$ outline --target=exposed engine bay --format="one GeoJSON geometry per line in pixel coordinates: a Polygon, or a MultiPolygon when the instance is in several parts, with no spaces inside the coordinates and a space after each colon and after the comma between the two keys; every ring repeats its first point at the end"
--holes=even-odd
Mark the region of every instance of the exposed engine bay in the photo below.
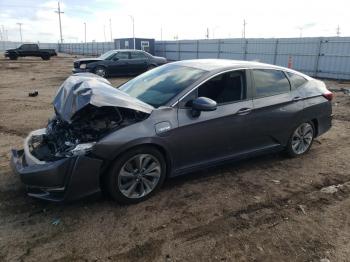
{"type": "Polygon", "coordinates": [[[68,157],[73,155],[71,151],[78,145],[84,143],[97,141],[106,135],[120,128],[145,119],[148,115],[141,112],[135,111],[129,109],[108,107],[102,107],[98,108],[93,106],[89,106],[80,111],[79,111],[73,119],[72,123],[68,123],[62,120],[57,116],[50,120],[46,128],[46,133],[38,136],[33,136],[28,146],[32,155],[41,161],[53,161],[61,158],[68,157]]]}
{"type": "Polygon", "coordinates": [[[70,77],[62,84],[53,102],[55,111],[55,116],[49,121],[45,131],[31,136],[26,143],[30,154],[39,161],[49,162],[77,154],[87,148],[88,144],[94,143],[113,131],[143,120],[148,117],[152,109],[151,106],[131,97],[110,85],[108,81],[92,74],[78,74],[70,77]]]}

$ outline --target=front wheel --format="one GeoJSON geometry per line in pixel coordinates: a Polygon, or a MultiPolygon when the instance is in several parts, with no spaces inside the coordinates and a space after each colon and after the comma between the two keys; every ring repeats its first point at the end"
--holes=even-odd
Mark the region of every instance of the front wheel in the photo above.
{"type": "Polygon", "coordinates": [[[101,76],[101,77],[105,77],[107,76],[107,72],[105,67],[99,66],[94,70],[94,72],[95,74],[101,76]]]}
{"type": "Polygon", "coordinates": [[[302,155],[306,153],[310,150],[313,140],[315,136],[315,130],[314,126],[312,122],[305,122],[298,126],[293,132],[289,140],[286,150],[289,156],[294,157],[302,155]]]}
{"type": "Polygon", "coordinates": [[[156,191],[160,188],[164,181],[166,174],[166,163],[163,155],[156,149],[152,147],[139,147],[131,150],[122,155],[114,164],[105,180],[105,187],[112,198],[122,204],[132,204],[140,202],[150,197],[156,191]]]}
{"type": "Polygon", "coordinates": [[[9,56],[10,60],[17,60],[18,58],[18,56],[16,55],[11,55],[9,56]]]}

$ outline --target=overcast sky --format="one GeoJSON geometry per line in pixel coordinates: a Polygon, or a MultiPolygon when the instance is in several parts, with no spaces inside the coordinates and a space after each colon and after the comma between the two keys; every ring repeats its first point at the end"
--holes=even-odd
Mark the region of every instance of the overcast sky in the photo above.
{"type": "MultiPolygon", "coordinates": [[[[87,26],[87,41],[99,41],[110,40],[110,32],[109,21],[111,17],[113,38],[126,37],[132,37],[132,23],[130,15],[135,18],[135,33],[137,37],[161,38],[161,27],[163,40],[173,40],[177,35],[179,39],[200,39],[205,38],[206,28],[209,28],[209,38],[237,38],[242,36],[243,20],[247,21],[246,32],[246,37],[299,37],[302,28],[302,36],[336,36],[336,29],[339,23],[341,36],[350,36],[350,0],[335,0],[329,1],[317,0],[255,0],[246,0],[241,1],[233,0],[198,1],[184,0],[82,0],[60,1],[62,12],[62,27],[64,42],[79,42],[84,41],[84,21],[87,26]]],[[[21,0],[0,0],[0,23],[8,32],[9,41],[16,41],[20,40],[18,23],[22,23],[23,41],[57,42],[59,38],[59,30],[58,15],[54,12],[57,7],[57,1],[21,0]]]]}

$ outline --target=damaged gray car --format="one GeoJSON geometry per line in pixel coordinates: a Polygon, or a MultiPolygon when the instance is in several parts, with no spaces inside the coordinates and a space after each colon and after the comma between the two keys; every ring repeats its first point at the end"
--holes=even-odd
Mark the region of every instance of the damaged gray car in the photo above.
{"type": "Polygon", "coordinates": [[[74,200],[103,190],[118,202],[127,204],[139,202],[151,196],[163,183],[166,178],[179,175],[234,159],[240,159],[263,153],[284,150],[291,156],[299,156],[305,154],[311,147],[314,138],[326,132],[331,127],[332,111],[331,101],[333,96],[323,82],[287,68],[253,62],[226,60],[203,60],[183,61],[167,64],[147,72],[129,81],[118,88],[114,88],[106,79],[90,73],[82,73],[71,76],[60,87],[53,102],[55,114],[45,128],[31,132],[25,140],[23,150],[12,150],[12,167],[26,186],[30,196],[53,201],[74,200]]]}

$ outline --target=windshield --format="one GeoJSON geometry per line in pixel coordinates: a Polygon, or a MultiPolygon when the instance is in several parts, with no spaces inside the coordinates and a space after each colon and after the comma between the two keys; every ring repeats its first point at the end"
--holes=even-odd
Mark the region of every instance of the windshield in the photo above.
{"type": "Polygon", "coordinates": [[[186,88],[196,81],[207,72],[200,69],[176,65],[177,64],[168,64],[147,72],[131,80],[120,87],[119,89],[133,97],[137,98],[140,100],[157,108],[158,107],[164,105],[186,88]]]}
{"type": "Polygon", "coordinates": [[[99,56],[100,59],[104,60],[111,56],[113,54],[117,52],[113,50],[111,50],[99,56]]]}

